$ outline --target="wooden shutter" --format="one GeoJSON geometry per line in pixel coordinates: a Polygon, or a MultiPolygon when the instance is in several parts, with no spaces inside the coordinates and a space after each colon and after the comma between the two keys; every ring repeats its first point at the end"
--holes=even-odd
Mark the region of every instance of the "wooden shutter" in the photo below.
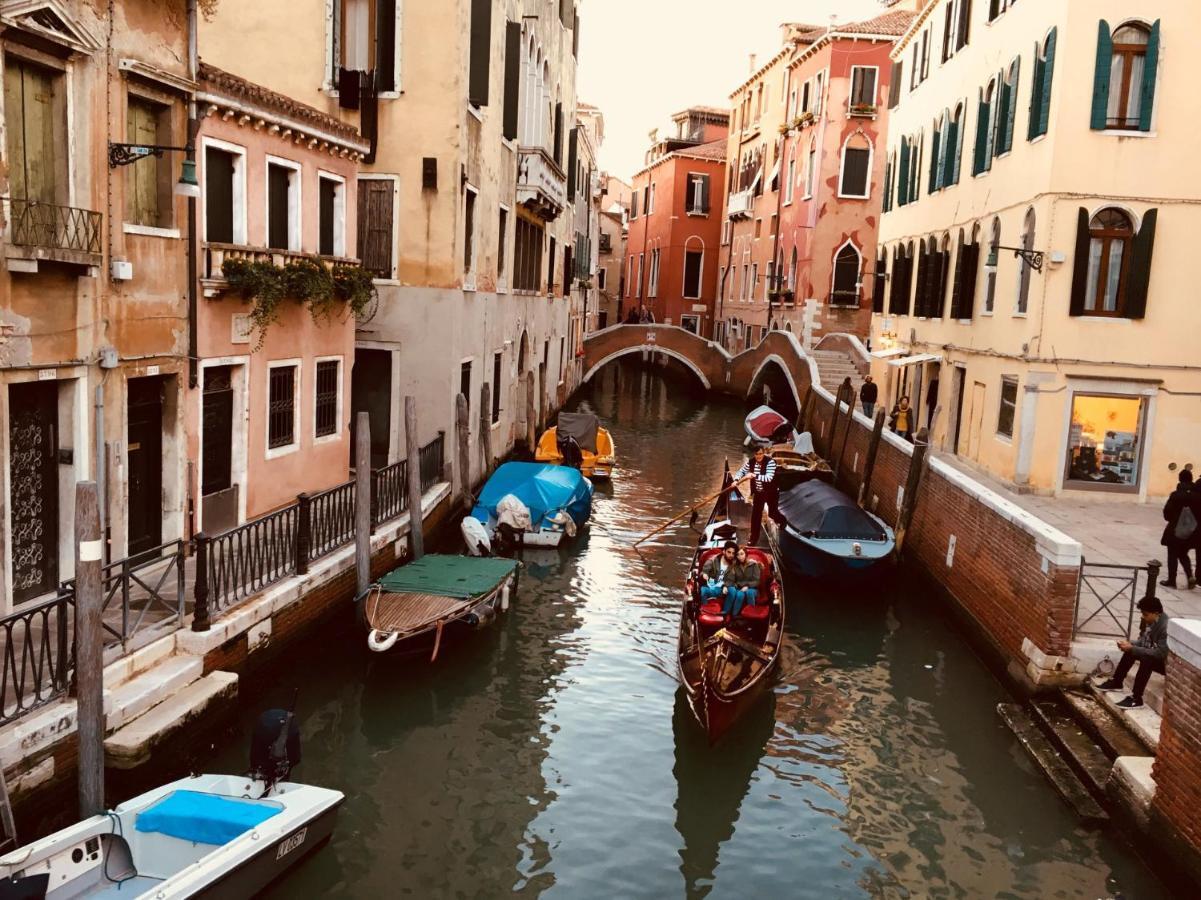
{"type": "Polygon", "coordinates": [[[570,131],[569,136],[568,164],[567,179],[567,198],[569,202],[574,201],[576,190],[576,172],[578,156],[578,129],[573,127],[570,131]]]}
{"type": "Polygon", "coordinates": [[[1157,221],[1157,209],[1150,209],[1144,214],[1142,225],[1134,239],[1133,244],[1124,310],[1125,317],[1133,319],[1141,319],[1145,317],[1148,296],[1157,221]]]}
{"type": "Polygon", "coordinates": [[[473,105],[479,107],[487,106],[489,101],[492,0],[472,0],[470,40],[469,101],[473,105]]]}
{"type": "Polygon", "coordinates": [[[6,66],[5,83],[9,161],[10,197],[48,203],[66,202],[59,195],[57,160],[62,158],[62,149],[56,145],[56,92],[62,82],[48,70],[9,57],[10,61],[6,66]]]}
{"type": "Polygon", "coordinates": [[[638,191],[634,189],[631,193],[630,219],[636,219],[638,216],[638,191]]]}
{"type": "Polygon", "coordinates": [[[893,63],[891,68],[888,101],[888,108],[893,109],[898,105],[903,77],[903,61],[898,61],[893,63]]]}
{"type": "Polygon", "coordinates": [[[204,165],[205,214],[205,241],[221,243],[232,243],[234,239],[233,185],[234,161],[233,154],[208,146],[205,150],[204,165]]]}
{"type": "MultiPolygon", "coordinates": [[[[161,160],[151,158],[142,160],[124,169],[126,180],[126,222],[146,226],[159,226],[158,178],[161,160]]],[[[129,143],[145,145],[158,145],[158,125],[156,112],[153,105],[130,96],[127,105],[127,124],[126,139],[129,143]]]]}
{"type": "Polygon", "coordinates": [[[943,187],[948,187],[954,183],[953,178],[956,163],[955,158],[958,146],[957,134],[959,125],[953,120],[949,120],[945,139],[944,156],[940,182],[943,187]]]}
{"type": "Polygon", "coordinates": [[[1040,89],[1040,106],[1038,112],[1038,135],[1047,134],[1049,127],[1049,113],[1053,82],[1057,36],[1057,28],[1053,28],[1049,34],[1046,42],[1045,59],[1042,71],[1042,83],[1040,89]]]}
{"type": "Polygon", "coordinates": [[[988,133],[990,114],[990,104],[981,99],[978,104],[978,123],[973,162],[973,175],[977,176],[985,171],[986,163],[988,133]]]}
{"type": "Polygon", "coordinates": [[[886,166],[884,181],[884,189],[882,201],[882,211],[886,213],[891,210],[891,195],[892,181],[893,161],[889,159],[886,166]]]}
{"type": "Polygon", "coordinates": [[[710,211],[710,176],[706,174],[700,175],[701,183],[701,212],[707,215],[710,211]]]}
{"type": "Polygon", "coordinates": [[[902,287],[902,305],[901,314],[909,315],[913,283],[914,257],[913,259],[912,248],[906,254],[904,266],[904,279],[902,287]]]}
{"type": "Polygon", "coordinates": [[[289,217],[290,194],[289,189],[291,171],[283,166],[268,164],[267,188],[268,192],[268,248],[285,250],[289,249],[290,226],[289,217]]]}
{"type": "Polygon", "coordinates": [[[357,248],[364,269],[381,278],[392,278],[393,210],[394,183],[389,179],[365,179],[359,181],[357,248]]]}
{"type": "Polygon", "coordinates": [[[562,132],[563,126],[562,103],[557,101],[554,111],[553,138],[553,156],[556,163],[562,166],[562,132]]]}
{"type": "Polygon", "coordinates": [[[874,274],[873,281],[872,312],[881,314],[884,310],[884,297],[886,281],[887,255],[883,254],[876,261],[876,270],[874,274]]]}
{"type": "Polygon", "coordinates": [[[971,0],[962,0],[962,4],[960,8],[960,16],[957,39],[957,50],[966,46],[970,38],[971,0]]]}
{"type": "Polygon", "coordinates": [[[909,162],[910,153],[909,148],[909,143],[907,139],[902,139],[900,154],[900,161],[898,171],[898,191],[897,202],[900,207],[908,204],[909,162]]]}
{"type": "Polygon", "coordinates": [[[1005,92],[1006,104],[1005,110],[1007,115],[1004,127],[1004,152],[1009,152],[1012,148],[1015,126],[1018,92],[1020,81],[1020,57],[1011,65],[1012,84],[1007,84],[1005,92]]]}
{"type": "Polygon", "coordinates": [[[951,265],[951,254],[949,250],[938,252],[938,263],[937,274],[932,302],[932,315],[937,318],[943,318],[947,286],[951,265]]]}
{"type": "Polygon", "coordinates": [[[957,185],[960,180],[963,142],[966,131],[966,104],[960,121],[953,123],[952,127],[954,138],[952,149],[954,155],[950,184],[957,185]]]}
{"type": "Polygon", "coordinates": [[[973,317],[975,293],[978,275],[980,247],[979,243],[973,243],[967,247],[967,253],[964,259],[965,266],[960,298],[960,306],[957,318],[969,319],[973,317]]]}
{"type": "Polygon", "coordinates": [[[1010,87],[1006,79],[1006,74],[1003,70],[998,80],[998,89],[996,94],[998,107],[995,119],[992,151],[991,155],[986,156],[986,168],[991,169],[992,159],[1005,152],[1005,138],[1008,124],[1011,95],[1010,87]]]}
{"type": "Polygon", "coordinates": [[[1160,46],[1160,20],[1156,20],[1152,27],[1150,35],[1147,43],[1141,91],[1140,120],[1139,130],[1143,132],[1149,132],[1151,128],[1156,86],[1159,50],[1160,46]]]}
{"type": "Polygon", "coordinates": [[[940,130],[935,129],[933,133],[932,150],[930,159],[929,174],[928,193],[934,193],[939,187],[938,174],[939,176],[939,158],[940,144],[942,136],[940,130]]]}
{"type": "Polygon", "coordinates": [[[506,24],[503,124],[503,135],[506,139],[515,140],[518,134],[518,120],[520,83],[521,27],[520,23],[509,21],[506,24]]]}
{"type": "Polygon", "coordinates": [[[580,29],[580,16],[577,10],[574,16],[572,28],[572,56],[578,59],[579,53],[580,29]]]}
{"type": "Polygon", "coordinates": [[[329,179],[319,178],[318,182],[319,192],[319,244],[318,251],[320,255],[331,256],[335,254],[335,214],[337,183],[329,179]]]}
{"type": "Polygon", "coordinates": [[[1100,20],[1098,27],[1098,34],[1090,126],[1092,130],[1104,130],[1107,126],[1110,84],[1110,75],[1112,63],[1112,39],[1111,28],[1105,20],[1100,20]]]}
{"type": "Polygon", "coordinates": [[[1028,131],[1027,136],[1028,140],[1032,140],[1040,134],[1039,130],[1040,112],[1042,105],[1041,95],[1043,87],[1043,73],[1045,69],[1045,62],[1039,55],[1039,48],[1036,42],[1034,50],[1034,69],[1032,76],[1031,96],[1028,119],[1028,131]]]}
{"type": "Polygon", "coordinates": [[[397,90],[395,63],[396,57],[396,0],[377,0],[375,16],[376,30],[376,76],[377,92],[389,92],[397,90]]]}
{"type": "Polygon", "coordinates": [[[1085,296],[1087,288],[1089,260],[1090,237],[1089,230],[1089,215],[1087,209],[1081,207],[1078,211],[1078,220],[1069,314],[1073,316],[1083,315],[1085,310],[1085,296]]]}
{"type": "Polygon", "coordinates": [[[962,284],[966,260],[967,246],[961,241],[958,245],[955,268],[952,279],[950,313],[950,318],[959,320],[962,297],[962,284]]]}
{"type": "Polygon", "coordinates": [[[895,314],[899,312],[900,301],[899,301],[903,267],[903,250],[899,247],[894,249],[892,279],[890,284],[889,307],[890,314],[895,314]]]}

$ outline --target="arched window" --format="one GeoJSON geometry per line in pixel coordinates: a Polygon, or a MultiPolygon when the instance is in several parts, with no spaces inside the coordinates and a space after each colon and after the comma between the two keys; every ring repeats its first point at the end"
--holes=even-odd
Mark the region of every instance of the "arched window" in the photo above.
{"type": "Polygon", "coordinates": [[[984,312],[991,315],[994,311],[997,275],[998,250],[1001,240],[1001,226],[998,218],[994,218],[992,222],[986,264],[986,290],[984,304],[984,312]]]}
{"type": "Polygon", "coordinates": [[[878,257],[875,264],[875,270],[873,280],[872,311],[876,313],[884,313],[885,288],[887,281],[887,273],[888,261],[887,252],[884,248],[880,248],[878,257]]]}
{"type": "Polygon", "coordinates": [[[959,183],[965,119],[964,114],[964,105],[961,101],[956,107],[952,116],[948,140],[948,149],[944,182],[948,185],[954,185],[959,183]]]}
{"type": "Polygon", "coordinates": [[[1057,28],[1052,28],[1042,43],[1035,45],[1033,83],[1028,130],[1028,139],[1033,140],[1037,137],[1047,134],[1049,125],[1050,100],[1053,81],[1057,28]]]}
{"type": "Polygon", "coordinates": [[[987,110],[987,117],[986,121],[987,129],[984,159],[984,170],[989,170],[997,149],[997,128],[999,117],[999,93],[1000,87],[996,78],[989,82],[985,94],[985,103],[987,110]]]}
{"type": "Polygon", "coordinates": [[[1089,254],[1084,309],[1087,314],[1122,316],[1124,309],[1127,277],[1131,246],[1134,236],[1134,230],[1130,219],[1123,211],[1113,208],[1105,208],[1094,215],[1089,224],[1089,254]]]}
{"type": "Polygon", "coordinates": [[[871,141],[861,132],[856,132],[847,139],[843,149],[838,196],[848,198],[867,198],[870,194],[870,176],[873,151],[871,141]]]}
{"type": "Polygon", "coordinates": [[[831,305],[842,306],[858,306],[860,295],[860,280],[861,256],[858,249],[848,240],[837,252],[834,263],[833,286],[830,301],[831,305]]]}
{"type": "Polygon", "coordinates": [[[1151,31],[1141,24],[1130,23],[1121,26],[1113,33],[1110,73],[1109,99],[1106,124],[1108,128],[1136,130],[1140,128],[1144,80],[1147,76],[1148,48],[1151,31]]]}
{"type": "Polygon", "coordinates": [[[804,199],[812,198],[816,182],[817,146],[815,137],[810,142],[807,156],[806,165],[805,188],[804,199]]]}
{"type": "MultiPolygon", "coordinates": [[[[1025,258],[1021,258],[1019,265],[1018,292],[1016,310],[1017,314],[1026,314],[1028,307],[1032,268],[1025,258]]],[[[1022,248],[1027,251],[1033,251],[1036,220],[1035,210],[1032,208],[1027,211],[1024,221],[1021,242],[1022,248]]]]}
{"type": "Polygon", "coordinates": [[[791,254],[791,260],[788,275],[788,290],[795,293],[797,282],[797,275],[798,253],[795,244],[791,254]]]}

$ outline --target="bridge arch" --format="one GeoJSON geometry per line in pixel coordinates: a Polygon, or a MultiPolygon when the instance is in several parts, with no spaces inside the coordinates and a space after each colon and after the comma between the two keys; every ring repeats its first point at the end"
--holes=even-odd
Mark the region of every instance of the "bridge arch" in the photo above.
{"type": "Polygon", "coordinates": [[[599,370],[609,363],[624,356],[643,352],[648,350],[665,355],[681,363],[696,376],[706,390],[712,389],[712,384],[701,369],[685,355],[673,349],[662,346],[641,344],[627,347],[614,351],[601,359],[587,370],[583,378],[583,383],[588,383],[599,370]]]}
{"type": "Polygon", "coordinates": [[[801,396],[789,367],[780,355],[772,353],[766,356],[758,366],[749,382],[746,396],[748,400],[762,394],[766,386],[770,390],[773,386],[786,388],[790,395],[781,398],[773,394],[770,398],[770,404],[778,411],[795,421],[800,412],[801,396]]]}

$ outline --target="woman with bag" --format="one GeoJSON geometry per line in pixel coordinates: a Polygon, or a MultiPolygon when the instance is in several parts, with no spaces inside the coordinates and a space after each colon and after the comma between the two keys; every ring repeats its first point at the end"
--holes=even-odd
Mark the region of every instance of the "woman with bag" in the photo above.
{"type": "Polygon", "coordinates": [[[1189,590],[1197,586],[1188,552],[1197,544],[1199,526],[1198,517],[1198,501],[1201,497],[1193,488],[1193,476],[1191,470],[1180,471],[1177,487],[1169,497],[1162,512],[1166,523],[1161,542],[1167,549],[1167,578],[1159,583],[1174,590],[1177,586],[1176,579],[1178,567],[1182,565],[1189,590]]]}

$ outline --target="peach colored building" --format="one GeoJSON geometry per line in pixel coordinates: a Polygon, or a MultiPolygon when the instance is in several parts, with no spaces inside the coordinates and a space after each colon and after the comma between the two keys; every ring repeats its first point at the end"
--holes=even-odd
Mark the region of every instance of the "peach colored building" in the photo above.
{"type": "Polygon", "coordinates": [[[824,334],[840,332],[866,336],[870,324],[870,297],[863,287],[874,255],[884,171],[883,143],[887,124],[886,100],[890,73],[889,49],[912,20],[914,0],[908,0],[865,22],[823,26],[788,24],[782,27],[784,47],[731,95],[733,114],[728,153],[731,174],[723,227],[719,326],[714,337],[736,350],[755,345],[771,328],[795,331],[809,347],[824,334]]]}

